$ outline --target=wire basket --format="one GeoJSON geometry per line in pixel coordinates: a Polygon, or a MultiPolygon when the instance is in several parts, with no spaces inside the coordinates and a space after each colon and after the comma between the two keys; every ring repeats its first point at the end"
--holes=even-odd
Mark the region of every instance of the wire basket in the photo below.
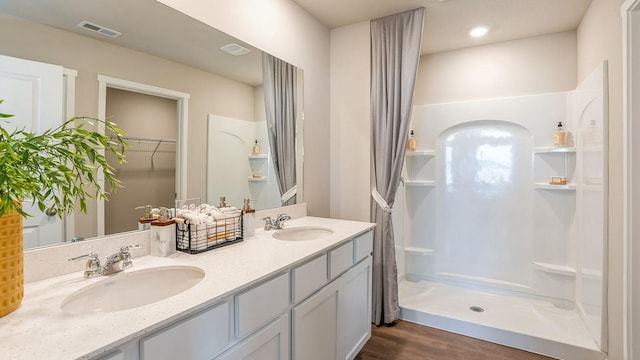
{"type": "Polygon", "coordinates": [[[222,219],[214,220],[212,224],[191,224],[187,221],[176,224],[176,250],[184,252],[194,254],[203,252],[224,246],[229,245],[243,241],[243,221],[242,212],[238,210],[238,215],[233,215],[222,219]]]}

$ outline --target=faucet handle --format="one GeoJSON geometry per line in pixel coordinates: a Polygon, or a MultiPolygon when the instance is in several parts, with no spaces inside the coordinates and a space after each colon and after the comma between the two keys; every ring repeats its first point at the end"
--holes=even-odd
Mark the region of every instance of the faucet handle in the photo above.
{"type": "Polygon", "coordinates": [[[120,249],[120,253],[123,263],[122,269],[126,269],[130,268],[134,265],[131,259],[131,255],[129,251],[131,249],[137,249],[142,248],[142,244],[137,244],[133,245],[129,245],[123,246],[120,249]]]}
{"type": "Polygon", "coordinates": [[[84,275],[85,278],[91,278],[99,275],[102,270],[98,254],[93,252],[91,253],[82,255],[75,257],[69,259],[69,261],[76,261],[88,258],[90,260],[87,260],[84,275]]]}
{"type": "Polygon", "coordinates": [[[100,263],[98,254],[91,252],[92,253],[82,255],[68,259],[68,261],[76,261],[88,258],[89,260],[88,265],[90,261],[92,265],[95,264],[99,265],[100,263]]]}
{"type": "Polygon", "coordinates": [[[264,230],[272,230],[273,228],[273,221],[271,217],[269,216],[259,219],[262,220],[265,222],[264,225],[264,230]]]}

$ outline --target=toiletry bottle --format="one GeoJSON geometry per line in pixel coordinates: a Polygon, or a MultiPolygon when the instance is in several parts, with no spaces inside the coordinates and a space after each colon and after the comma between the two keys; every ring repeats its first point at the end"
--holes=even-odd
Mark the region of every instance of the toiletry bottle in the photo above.
{"type": "Polygon", "coordinates": [[[254,155],[260,155],[261,151],[261,149],[260,145],[259,145],[257,140],[255,140],[255,142],[252,148],[251,154],[254,155]]]}
{"type": "Polygon", "coordinates": [[[562,147],[566,146],[566,133],[564,129],[563,128],[562,121],[558,122],[557,128],[554,134],[554,146],[558,147],[562,147]]]}
{"type": "MultiPolygon", "coordinates": [[[[175,220],[167,218],[161,215],[160,219],[157,220],[150,223],[150,255],[154,256],[165,257],[174,254],[176,251],[176,229],[175,220]]],[[[164,211],[165,216],[166,216],[166,211],[164,211]]]]}
{"type": "Polygon", "coordinates": [[[248,199],[244,199],[243,214],[243,237],[248,238],[246,237],[251,237],[255,236],[255,209],[250,208],[250,199],[246,198],[248,199]]]}
{"type": "Polygon", "coordinates": [[[226,198],[223,196],[220,197],[220,202],[218,208],[222,208],[226,207],[226,198]]]}
{"type": "Polygon", "coordinates": [[[407,151],[416,151],[417,149],[417,141],[413,130],[411,130],[408,138],[407,145],[407,151]]]}
{"type": "Polygon", "coordinates": [[[143,216],[137,219],[139,223],[138,230],[149,230],[149,223],[155,220],[152,215],[152,205],[146,205],[144,206],[139,206],[134,208],[134,210],[144,209],[145,211],[143,216]]]}

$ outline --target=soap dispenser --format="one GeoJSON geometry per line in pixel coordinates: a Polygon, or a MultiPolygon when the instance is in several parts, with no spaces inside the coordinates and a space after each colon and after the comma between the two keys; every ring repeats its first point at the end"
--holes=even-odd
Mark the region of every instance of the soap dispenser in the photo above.
{"type": "Polygon", "coordinates": [[[134,208],[134,210],[137,210],[144,209],[144,214],[142,217],[138,218],[139,226],[138,225],[138,230],[149,230],[149,225],[152,221],[156,220],[152,215],[152,206],[150,205],[145,205],[143,206],[139,206],[134,208]]]}
{"type": "Polygon", "coordinates": [[[250,208],[250,199],[244,199],[243,212],[243,237],[251,237],[255,236],[255,209],[250,208]]]}
{"type": "Polygon", "coordinates": [[[417,140],[416,138],[413,130],[411,130],[407,142],[407,151],[416,151],[417,149],[417,140]]]}
{"type": "Polygon", "coordinates": [[[261,148],[259,144],[258,145],[258,140],[255,140],[255,142],[252,148],[251,154],[255,156],[261,154],[261,148]]]}
{"type": "Polygon", "coordinates": [[[175,221],[169,218],[167,209],[163,207],[159,209],[160,215],[158,219],[150,223],[151,227],[150,238],[150,255],[164,257],[174,254],[176,251],[176,234],[175,221]]]}
{"type": "Polygon", "coordinates": [[[562,147],[566,146],[567,133],[566,132],[563,127],[562,121],[559,121],[557,127],[557,128],[554,134],[554,146],[558,147],[562,147]]]}

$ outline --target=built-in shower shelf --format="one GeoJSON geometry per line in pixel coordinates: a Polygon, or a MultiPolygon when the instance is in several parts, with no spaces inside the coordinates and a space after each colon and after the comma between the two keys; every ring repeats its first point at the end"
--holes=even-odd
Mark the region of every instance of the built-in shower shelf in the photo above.
{"type": "Polygon", "coordinates": [[[576,189],[576,184],[574,183],[568,183],[565,185],[552,185],[548,183],[542,182],[537,182],[535,183],[534,184],[534,188],[537,189],[549,190],[570,191],[575,191],[576,189]]]}
{"type": "Polygon", "coordinates": [[[431,249],[418,247],[407,247],[404,249],[406,253],[416,255],[421,255],[421,256],[433,254],[435,250],[431,249]]]}
{"type": "Polygon", "coordinates": [[[574,277],[576,274],[576,270],[575,268],[563,265],[552,264],[539,262],[533,262],[536,269],[546,272],[565,276],[569,276],[574,277]]]}
{"type": "Polygon", "coordinates": [[[434,187],[436,186],[436,182],[432,180],[416,181],[409,181],[405,180],[405,185],[408,187],[434,187]]]}
{"type": "Polygon", "coordinates": [[[251,159],[267,159],[267,154],[260,154],[256,155],[249,155],[248,158],[251,159]]]}
{"type": "Polygon", "coordinates": [[[575,147],[537,147],[533,150],[536,154],[555,153],[573,153],[577,152],[575,147]]]}
{"type": "Polygon", "coordinates": [[[249,182],[264,182],[268,181],[268,179],[267,177],[253,178],[255,177],[250,177],[248,178],[249,182]]]}
{"type": "Polygon", "coordinates": [[[435,156],[435,150],[417,150],[415,151],[406,151],[406,157],[421,157],[419,156],[426,157],[431,157],[435,156]]]}

